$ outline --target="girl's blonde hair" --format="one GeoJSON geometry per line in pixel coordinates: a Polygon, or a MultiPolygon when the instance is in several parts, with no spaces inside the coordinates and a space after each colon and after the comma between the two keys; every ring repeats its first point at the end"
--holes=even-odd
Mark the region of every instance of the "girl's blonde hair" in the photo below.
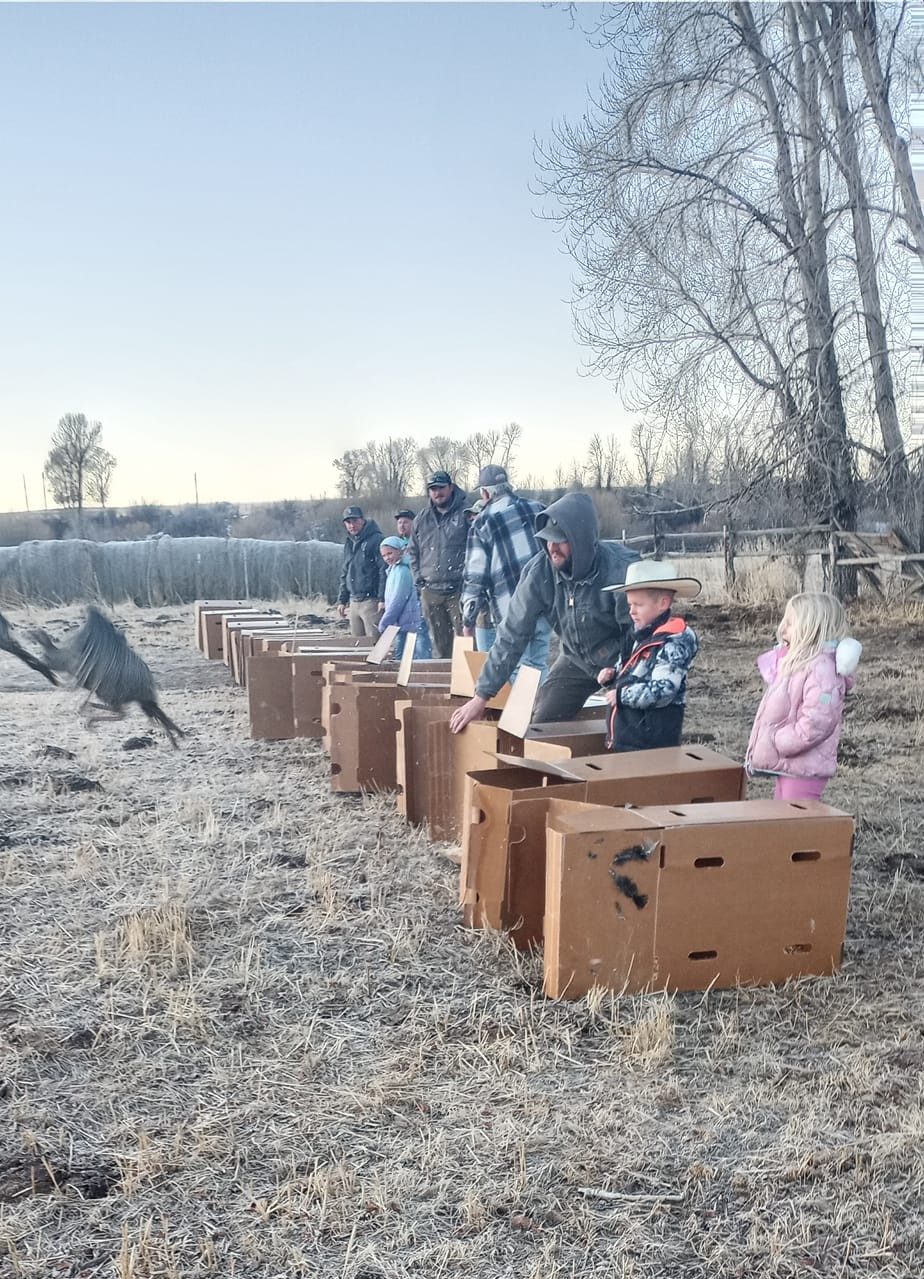
{"type": "MultiPolygon", "coordinates": [[[[845,610],[839,600],[831,594],[820,592],[808,592],[792,596],[786,608],[790,621],[790,636],[788,650],[780,665],[780,672],[788,673],[803,667],[813,660],[827,643],[836,642],[845,637],[848,629],[845,610]]],[[[782,621],[776,635],[781,639],[782,621]]]]}

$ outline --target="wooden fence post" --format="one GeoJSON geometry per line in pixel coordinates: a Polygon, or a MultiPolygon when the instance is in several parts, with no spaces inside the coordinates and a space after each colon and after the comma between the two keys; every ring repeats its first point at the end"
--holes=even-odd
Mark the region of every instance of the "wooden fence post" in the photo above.
{"type": "Polygon", "coordinates": [[[734,531],[727,525],[723,525],[722,538],[726,588],[729,592],[734,588],[736,576],[734,558],[734,531]]]}

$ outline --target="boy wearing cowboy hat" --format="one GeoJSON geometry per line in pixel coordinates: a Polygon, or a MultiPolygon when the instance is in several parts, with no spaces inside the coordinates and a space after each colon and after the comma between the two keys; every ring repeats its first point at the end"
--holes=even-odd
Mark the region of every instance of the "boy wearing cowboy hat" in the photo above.
{"type": "Polygon", "coordinates": [[[607,689],[606,697],[610,707],[607,729],[607,749],[618,751],[641,750],[680,745],[684,712],[687,673],[699,646],[695,635],[682,618],[671,616],[675,598],[693,599],[700,593],[701,583],[696,579],[679,577],[673,563],[645,559],[628,565],[625,583],[603,589],[624,593],[634,628],[629,651],[621,658],[619,666],[601,669],[597,680],[607,689]]]}

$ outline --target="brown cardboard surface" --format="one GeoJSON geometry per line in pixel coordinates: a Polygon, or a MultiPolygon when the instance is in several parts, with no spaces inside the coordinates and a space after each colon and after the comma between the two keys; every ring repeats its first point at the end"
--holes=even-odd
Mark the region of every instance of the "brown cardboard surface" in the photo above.
{"type": "Polygon", "coordinates": [[[524,737],[529,727],[535,702],[543,672],[533,666],[522,665],[517,672],[504,706],[499,723],[502,730],[520,739],[524,737]]]}
{"type": "Polygon", "coordinates": [[[255,654],[249,659],[247,689],[251,737],[255,739],[272,740],[291,738],[295,735],[293,707],[293,689],[292,658],[281,654],[255,654]]]}
{"type": "MultiPolygon", "coordinates": [[[[488,654],[474,651],[474,641],[472,637],[456,636],[453,640],[451,693],[455,696],[471,699],[475,692],[475,684],[487,659],[488,654]]],[[[512,688],[508,683],[503,686],[494,697],[486,703],[489,708],[503,709],[512,688]]]]}
{"type": "Polygon", "coordinates": [[[247,662],[252,655],[262,651],[262,639],[267,636],[280,637],[279,642],[283,642],[283,637],[290,637],[295,633],[289,622],[281,619],[276,620],[270,619],[252,623],[233,621],[229,622],[227,628],[227,649],[228,663],[234,682],[241,686],[246,686],[247,662]]]}
{"type": "Polygon", "coordinates": [[[221,637],[222,659],[226,665],[230,666],[231,662],[230,643],[230,633],[232,629],[236,632],[246,625],[259,626],[270,624],[277,624],[283,621],[279,613],[264,612],[247,616],[230,614],[223,614],[221,620],[221,637]]]}
{"type": "Polygon", "coordinates": [[[413,699],[418,692],[427,695],[433,690],[424,685],[401,687],[393,679],[388,683],[381,681],[336,683],[330,686],[329,731],[332,789],[338,791],[394,790],[397,784],[396,731],[395,704],[413,699]]]}
{"type": "MultiPolygon", "coordinates": [[[[330,710],[332,686],[343,683],[355,683],[359,684],[380,683],[397,686],[397,667],[371,668],[364,660],[357,661],[347,658],[326,662],[322,671],[321,718],[322,733],[325,749],[329,749],[330,710]]],[[[445,684],[448,692],[448,662],[442,659],[434,659],[417,663],[415,682],[424,681],[428,683],[445,684]]]]}
{"type": "Polygon", "coordinates": [[[245,618],[262,614],[265,611],[248,605],[233,609],[222,608],[216,609],[204,608],[200,614],[201,631],[203,652],[209,660],[223,659],[223,624],[226,618],[233,617],[245,618]]]}
{"type": "Polygon", "coordinates": [[[545,929],[545,987],[551,997],[579,997],[594,985],[632,993],[648,990],[692,990],[778,982],[807,975],[829,975],[838,970],[845,931],[854,819],[817,801],[790,803],[768,800],[621,810],[554,799],[550,801],[547,823],[548,852],[545,929]]]}
{"type": "Polygon", "coordinates": [[[545,810],[553,799],[562,798],[599,805],[649,804],[659,802],[710,804],[743,799],[747,777],[738,763],[700,746],[669,748],[651,752],[608,753],[601,756],[553,761],[497,755],[498,769],[472,773],[463,805],[461,896],[467,925],[509,928],[517,946],[536,944],[542,941],[546,868],[545,810]]]}
{"type": "Polygon", "coordinates": [[[605,753],[605,728],[603,715],[598,713],[594,717],[558,723],[531,724],[524,736],[523,747],[523,758],[555,760],[605,753]]]}
{"type": "Polygon", "coordinates": [[[391,652],[400,630],[397,625],[389,625],[380,635],[367,656],[367,661],[372,664],[377,665],[383,662],[391,652]]]}
{"type": "Polygon", "coordinates": [[[250,602],[242,600],[210,600],[200,599],[193,602],[194,642],[200,650],[205,651],[205,642],[203,626],[203,613],[207,610],[215,612],[236,608],[247,607],[250,602]]]}
{"type": "Polygon", "coordinates": [[[291,655],[293,679],[292,693],[294,736],[322,740],[325,734],[322,722],[322,701],[324,694],[324,666],[329,663],[339,666],[341,662],[354,661],[358,667],[365,667],[364,659],[360,658],[353,659],[349,657],[350,649],[339,650],[332,644],[329,648],[312,651],[300,651],[291,655]]]}

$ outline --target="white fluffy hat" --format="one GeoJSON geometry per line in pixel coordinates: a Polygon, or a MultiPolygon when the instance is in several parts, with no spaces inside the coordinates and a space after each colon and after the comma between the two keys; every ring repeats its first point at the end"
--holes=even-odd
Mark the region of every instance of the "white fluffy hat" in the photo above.
{"type": "Polygon", "coordinates": [[[628,567],[624,583],[603,587],[605,591],[624,592],[629,590],[660,589],[673,592],[682,598],[692,599],[699,595],[703,585],[697,579],[678,576],[676,566],[668,561],[640,560],[631,563],[628,567]]]}

